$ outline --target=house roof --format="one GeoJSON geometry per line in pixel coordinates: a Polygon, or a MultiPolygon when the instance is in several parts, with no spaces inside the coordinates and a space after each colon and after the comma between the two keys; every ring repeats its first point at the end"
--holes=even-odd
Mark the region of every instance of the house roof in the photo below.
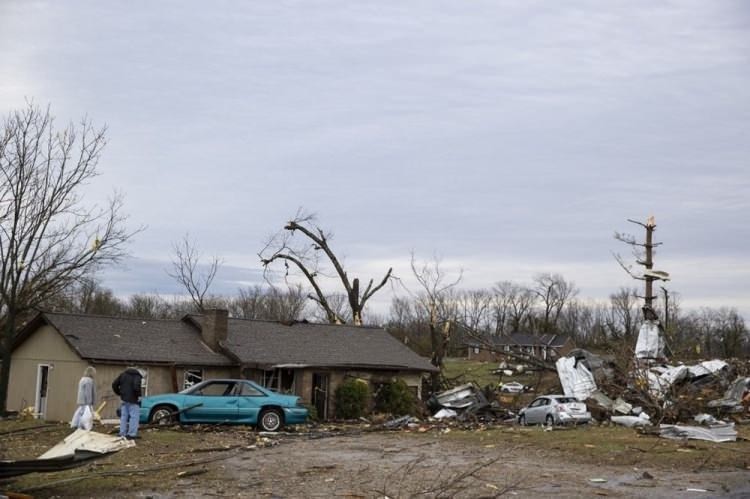
{"type": "Polygon", "coordinates": [[[300,323],[288,324],[257,320],[229,319],[227,340],[222,342],[223,348],[244,364],[262,367],[281,366],[309,366],[407,370],[424,372],[437,370],[427,359],[417,354],[381,328],[323,324],[300,323]]]}
{"type": "Polygon", "coordinates": [[[43,323],[49,324],[57,330],[81,358],[89,360],[141,363],[157,363],[191,365],[231,365],[235,363],[223,355],[213,351],[201,340],[200,331],[186,322],[175,320],[162,320],[56,313],[41,313],[24,328],[17,339],[16,345],[23,341],[43,323]]]}

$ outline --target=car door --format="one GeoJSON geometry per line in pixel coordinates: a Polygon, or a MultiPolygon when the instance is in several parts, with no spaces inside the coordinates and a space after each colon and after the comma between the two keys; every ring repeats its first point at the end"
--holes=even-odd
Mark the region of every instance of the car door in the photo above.
{"type": "Polygon", "coordinates": [[[236,422],[238,415],[238,407],[239,397],[237,393],[238,383],[231,380],[216,380],[204,384],[200,389],[186,396],[184,407],[198,406],[183,413],[183,420],[187,422],[204,423],[236,422]]]}
{"type": "Polygon", "coordinates": [[[530,404],[525,413],[526,417],[527,424],[535,424],[544,422],[544,419],[546,414],[546,410],[549,400],[544,397],[540,397],[535,400],[530,404]]]}
{"type": "Polygon", "coordinates": [[[238,422],[249,424],[256,424],[260,410],[268,399],[268,396],[250,382],[242,382],[240,385],[240,394],[238,404],[238,422]]]}

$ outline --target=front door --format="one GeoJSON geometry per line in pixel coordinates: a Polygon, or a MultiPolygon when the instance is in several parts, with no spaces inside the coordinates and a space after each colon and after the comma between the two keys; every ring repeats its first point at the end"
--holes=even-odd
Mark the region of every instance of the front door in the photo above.
{"type": "Polygon", "coordinates": [[[328,401],[329,375],[326,373],[313,373],[312,396],[312,403],[316,409],[317,415],[320,420],[324,420],[328,418],[328,401]]]}
{"type": "Polygon", "coordinates": [[[48,388],[50,365],[45,364],[38,365],[36,389],[35,408],[35,417],[42,419],[46,418],[48,388]]]}

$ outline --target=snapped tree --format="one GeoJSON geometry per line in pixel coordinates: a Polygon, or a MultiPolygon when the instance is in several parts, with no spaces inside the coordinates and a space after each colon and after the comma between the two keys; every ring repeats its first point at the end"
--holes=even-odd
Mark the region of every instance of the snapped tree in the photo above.
{"type": "Polygon", "coordinates": [[[640,273],[633,270],[632,265],[627,264],[619,254],[615,253],[614,257],[620,265],[633,279],[645,281],[645,290],[643,311],[644,319],[653,320],[659,319],[652,304],[656,297],[653,288],[654,281],[663,280],[667,282],[670,278],[668,272],[654,270],[654,258],[655,248],[663,243],[653,241],[653,234],[656,229],[655,216],[649,216],[645,223],[628,218],[628,222],[644,227],[646,233],[644,242],[639,242],[633,235],[615,232],[614,238],[631,246],[633,255],[637,264],[643,266],[644,270],[640,273]]]}
{"type": "Polygon", "coordinates": [[[306,214],[300,210],[295,217],[284,226],[283,230],[272,236],[259,255],[266,277],[272,263],[283,260],[287,277],[290,271],[290,264],[298,270],[310,284],[314,292],[308,295],[324,312],[329,323],[341,324],[346,322],[337,311],[333,300],[323,292],[320,282],[321,278],[329,277],[323,269],[321,260],[327,260],[332,265],[335,276],[343,287],[351,314],[351,322],[355,325],[363,325],[363,311],[366,303],[376,292],[383,288],[392,277],[392,268],[389,268],[382,280],[376,285],[373,279],[370,279],[365,289],[361,291],[359,278],[351,279],[330,245],[331,234],[326,232],[317,225],[314,215],[306,214]]]}
{"type": "Polygon", "coordinates": [[[115,194],[105,207],[86,207],[82,201],[82,191],[85,184],[97,175],[97,167],[105,141],[105,128],[96,129],[86,119],[77,126],[71,124],[60,130],[56,129],[49,108],[43,109],[29,102],[24,109],[13,112],[6,118],[0,131],[0,254],[2,261],[0,268],[0,315],[2,322],[0,337],[0,414],[5,412],[13,342],[19,322],[42,303],[90,275],[103,265],[118,261],[124,254],[125,243],[138,231],[128,232],[125,227],[126,218],[121,212],[123,202],[121,195],[115,194]]]}
{"type": "MultiPolygon", "coordinates": [[[[440,259],[435,257],[430,261],[418,263],[412,253],[411,264],[412,273],[422,289],[416,296],[416,305],[421,308],[427,318],[430,336],[431,352],[431,363],[442,371],[443,363],[450,340],[451,326],[451,321],[455,319],[455,305],[450,298],[451,291],[458,285],[464,275],[462,269],[455,279],[451,279],[440,266],[440,259]]],[[[431,373],[431,388],[434,393],[440,390],[440,372],[431,373]]]]}

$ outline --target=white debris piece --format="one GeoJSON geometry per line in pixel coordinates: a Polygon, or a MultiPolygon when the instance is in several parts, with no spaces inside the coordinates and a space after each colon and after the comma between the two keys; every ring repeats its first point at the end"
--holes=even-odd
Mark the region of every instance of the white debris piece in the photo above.
{"type": "Polygon", "coordinates": [[[728,366],[728,364],[722,360],[714,359],[716,360],[705,361],[693,366],[688,367],[690,373],[693,377],[697,377],[716,372],[721,370],[728,366]]]}
{"type": "Polygon", "coordinates": [[[693,439],[704,440],[718,443],[736,441],[737,433],[734,427],[734,423],[718,423],[707,427],[674,425],[668,425],[664,424],[660,425],[660,436],[665,438],[676,439],[693,439]]]}
{"type": "Polygon", "coordinates": [[[581,400],[585,400],[598,389],[592,373],[584,366],[582,362],[576,362],[576,359],[572,357],[562,357],[556,361],[557,372],[565,395],[575,397],[581,400]]]}
{"type": "Polygon", "coordinates": [[[133,447],[137,444],[132,440],[128,440],[123,438],[85,430],[77,429],[77,430],[43,454],[37,459],[49,459],[72,455],[77,451],[85,451],[102,454],[118,451],[126,448],[133,447]]]}
{"type": "Polygon", "coordinates": [[[440,419],[453,418],[457,416],[457,412],[447,408],[443,408],[433,415],[433,418],[438,419],[440,419]]]}
{"type": "Polygon", "coordinates": [[[646,413],[642,412],[639,416],[632,416],[628,415],[624,416],[612,416],[611,419],[613,423],[622,425],[628,427],[638,427],[651,425],[650,417],[646,413]]]}
{"type": "Polygon", "coordinates": [[[658,321],[647,321],[642,324],[640,328],[635,350],[635,356],[638,358],[663,358],[665,345],[664,341],[659,329],[659,325],[658,321]]]}

